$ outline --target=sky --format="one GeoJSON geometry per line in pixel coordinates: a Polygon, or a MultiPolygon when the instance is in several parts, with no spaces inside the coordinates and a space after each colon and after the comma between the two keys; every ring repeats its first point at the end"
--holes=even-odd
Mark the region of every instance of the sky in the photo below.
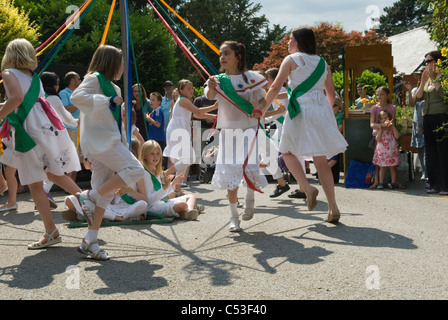
{"type": "Polygon", "coordinates": [[[340,0],[336,1],[322,0],[253,0],[253,4],[258,3],[262,5],[260,13],[265,15],[271,25],[278,24],[281,26],[285,26],[287,31],[300,26],[314,26],[322,22],[340,23],[346,32],[355,31],[363,31],[371,29],[373,25],[371,21],[371,17],[379,17],[384,13],[383,8],[392,6],[397,0],[340,0]]]}

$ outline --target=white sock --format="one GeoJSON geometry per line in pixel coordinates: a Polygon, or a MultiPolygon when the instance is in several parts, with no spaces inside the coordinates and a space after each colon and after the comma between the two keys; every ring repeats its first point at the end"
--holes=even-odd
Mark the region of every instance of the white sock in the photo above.
{"type": "Polygon", "coordinates": [[[230,208],[231,218],[238,218],[239,216],[237,208],[237,203],[234,204],[230,203],[229,206],[230,208]]]}
{"type": "Polygon", "coordinates": [[[247,188],[247,191],[245,201],[246,199],[245,207],[248,208],[254,208],[254,200],[255,202],[254,190],[247,188]]]}
{"type": "MultiPolygon", "coordinates": [[[[97,240],[98,238],[98,230],[93,230],[89,229],[84,239],[85,241],[85,242],[89,243],[97,240]]],[[[96,243],[90,246],[90,251],[95,252],[99,250],[100,249],[98,243],[96,243]]]]}

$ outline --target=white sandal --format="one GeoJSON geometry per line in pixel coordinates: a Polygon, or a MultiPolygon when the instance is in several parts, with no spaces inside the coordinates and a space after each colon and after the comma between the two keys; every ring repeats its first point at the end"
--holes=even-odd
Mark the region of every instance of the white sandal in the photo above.
{"type": "Polygon", "coordinates": [[[98,243],[98,241],[96,240],[88,243],[83,239],[82,243],[77,249],[78,252],[90,257],[95,260],[104,261],[109,260],[110,258],[105,252],[104,250],[100,249],[94,252],[90,250],[90,247],[94,244],[98,243]]]}
{"type": "Polygon", "coordinates": [[[31,250],[42,249],[53,245],[61,242],[62,240],[61,236],[57,237],[59,238],[54,238],[54,234],[59,231],[56,229],[50,234],[46,232],[45,232],[44,236],[47,237],[47,241],[44,243],[39,242],[41,241],[34,242],[28,245],[28,249],[31,250]]]}

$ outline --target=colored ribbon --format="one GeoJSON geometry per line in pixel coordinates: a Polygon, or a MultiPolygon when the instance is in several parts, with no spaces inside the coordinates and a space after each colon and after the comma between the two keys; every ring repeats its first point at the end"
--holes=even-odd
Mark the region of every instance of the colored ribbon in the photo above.
{"type": "MultiPolygon", "coordinates": [[[[105,75],[98,72],[93,73],[97,78],[99,82],[104,95],[107,97],[112,97],[110,98],[117,96],[117,93],[111,82],[105,75]]],[[[121,125],[122,121],[121,116],[121,107],[120,105],[116,105],[111,101],[109,108],[110,109],[117,124],[120,133],[121,135],[121,125]]]]}
{"type": "Polygon", "coordinates": [[[289,102],[288,109],[288,113],[291,119],[292,119],[296,116],[301,112],[300,108],[300,104],[298,103],[297,98],[301,96],[310,90],[319,80],[322,76],[325,71],[325,61],[321,56],[319,63],[315,69],[308,78],[299,85],[291,93],[291,89],[292,88],[288,87],[287,91],[289,102]]]}

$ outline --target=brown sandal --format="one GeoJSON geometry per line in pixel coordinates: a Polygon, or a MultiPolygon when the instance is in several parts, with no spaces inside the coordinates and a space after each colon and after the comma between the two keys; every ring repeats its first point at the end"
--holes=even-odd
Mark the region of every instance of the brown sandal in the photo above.
{"type": "Polygon", "coordinates": [[[317,206],[317,201],[316,199],[319,192],[318,189],[312,186],[308,186],[310,187],[305,191],[306,195],[308,210],[311,211],[317,206]]]}

